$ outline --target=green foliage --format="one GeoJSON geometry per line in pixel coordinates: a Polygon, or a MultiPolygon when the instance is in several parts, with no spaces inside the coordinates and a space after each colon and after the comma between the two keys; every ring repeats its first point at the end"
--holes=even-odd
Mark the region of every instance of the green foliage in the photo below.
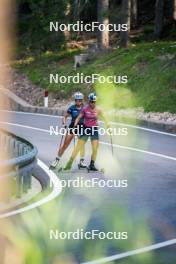
{"type": "MultiPolygon", "coordinates": [[[[90,189],[78,189],[70,188],[64,189],[60,196],[39,208],[27,211],[19,216],[16,216],[15,221],[8,223],[5,229],[0,230],[0,234],[7,238],[10,243],[17,248],[21,254],[22,263],[31,264],[72,264],[99,259],[115,254],[127,252],[127,251],[141,248],[156,243],[146,220],[150,214],[137,214],[136,217],[130,215],[125,201],[121,204],[116,200],[112,200],[107,202],[104,198],[104,190],[98,189],[94,190],[90,189]],[[75,240],[71,239],[50,239],[50,230],[67,233],[74,232],[79,229],[85,231],[97,230],[105,232],[128,232],[128,240],[117,240],[99,239],[93,240],[79,239],[75,240]],[[78,202],[81,197],[83,202],[78,202]],[[102,207],[102,200],[104,204],[102,207]],[[92,227],[92,220],[94,223],[92,227]]],[[[110,263],[131,264],[153,264],[174,263],[175,258],[175,254],[167,259],[167,254],[162,250],[163,254],[151,251],[141,254],[136,254],[128,258],[125,258],[119,261],[115,261],[110,263]],[[165,262],[161,261],[166,258],[165,262]],[[172,261],[167,260],[172,258],[172,261]]],[[[44,198],[45,194],[39,198],[44,198]]]]}
{"type": "MultiPolygon", "coordinates": [[[[140,220],[134,227],[133,221],[129,216],[127,211],[116,201],[115,201],[100,209],[104,192],[98,188],[96,192],[86,189],[80,190],[67,189],[63,191],[62,196],[51,202],[44,205],[38,209],[34,209],[23,214],[17,218],[16,224],[11,223],[8,226],[7,232],[1,229],[0,233],[7,237],[10,242],[19,249],[23,258],[23,263],[30,264],[49,264],[62,263],[69,264],[80,263],[79,259],[87,261],[94,260],[109,256],[112,248],[116,252],[125,252],[131,249],[145,246],[147,243],[152,244],[153,238],[147,224],[141,215],[139,216],[140,220]],[[92,230],[91,223],[99,210],[101,218],[102,216],[100,223],[94,223],[94,230],[99,230],[105,232],[128,232],[128,240],[119,240],[115,239],[111,240],[105,239],[88,240],[84,239],[62,239],[50,239],[50,230],[67,233],[82,229],[85,232],[92,230]],[[76,196],[77,200],[80,195],[86,202],[78,205],[73,202],[76,196]]],[[[133,257],[135,264],[153,263],[157,264],[157,260],[153,259],[151,254],[149,252],[147,260],[151,260],[151,262],[145,262],[146,258],[145,254],[140,257],[136,256],[133,257]]],[[[128,264],[132,262],[127,262],[128,264]]]]}
{"type": "Polygon", "coordinates": [[[77,89],[85,93],[83,94],[88,94],[91,90],[98,89],[98,93],[106,92],[107,88],[111,90],[111,98],[113,98],[113,107],[121,108],[136,107],[142,106],[147,111],[165,112],[164,111],[176,112],[176,80],[175,67],[176,63],[174,55],[176,51],[176,47],[175,42],[154,42],[150,43],[140,43],[128,50],[118,49],[91,61],[79,69],[78,72],[88,75],[98,73],[105,75],[113,74],[114,75],[128,75],[128,85],[116,85],[112,90],[112,86],[108,88],[101,85],[96,84],[91,87],[84,84],[49,84],[49,73],[57,73],[60,75],[74,75],[76,74],[73,68],[73,56],[80,51],[76,50],[49,54],[43,54],[43,55],[17,62],[16,66],[19,70],[24,72],[35,84],[40,84],[41,87],[49,89],[55,98],[69,98],[77,89]]]}
{"type": "Polygon", "coordinates": [[[19,45],[28,51],[32,51],[57,50],[63,46],[64,42],[64,36],[61,32],[55,33],[49,31],[49,22],[54,21],[63,22],[65,18],[66,1],[62,0],[18,0],[18,23],[19,45]]]}

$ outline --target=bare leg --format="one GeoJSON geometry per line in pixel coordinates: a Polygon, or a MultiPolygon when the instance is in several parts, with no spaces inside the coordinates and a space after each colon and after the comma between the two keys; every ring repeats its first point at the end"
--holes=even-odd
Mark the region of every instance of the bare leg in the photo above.
{"type": "Polygon", "coordinates": [[[92,149],[92,153],[91,160],[96,161],[98,148],[99,146],[99,141],[97,140],[93,140],[91,141],[92,149]]]}
{"type": "Polygon", "coordinates": [[[71,158],[74,160],[79,152],[81,152],[80,155],[81,153],[84,154],[85,146],[85,141],[80,139],[79,138],[76,146],[72,153],[71,158]]]}
{"type": "Polygon", "coordinates": [[[80,158],[83,159],[84,159],[85,155],[85,143],[81,145],[80,148],[80,158]]]}
{"type": "Polygon", "coordinates": [[[67,163],[65,167],[65,170],[70,170],[75,159],[77,155],[80,151],[82,149],[83,149],[85,145],[85,141],[83,140],[79,139],[76,146],[73,151],[71,157],[67,163]]]}
{"type": "Polygon", "coordinates": [[[64,139],[64,143],[58,152],[58,156],[61,157],[69,145],[73,138],[75,136],[71,134],[68,135],[67,133],[65,140],[64,139]]]}
{"type": "Polygon", "coordinates": [[[53,169],[54,169],[58,166],[60,159],[65,151],[69,145],[71,141],[72,140],[74,135],[67,134],[65,138],[64,142],[62,146],[58,151],[58,156],[54,159],[56,160],[53,160],[50,164],[50,168],[53,169]]]}
{"type": "Polygon", "coordinates": [[[93,171],[97,171],[99,170],[95,167],[95,163],[97,156],[98,149],[99,143],[99,141],[97,140],[93,140],[91,141],[92,149],[92,154],[90,163],[89,168],[89,170],[93,171]]]}

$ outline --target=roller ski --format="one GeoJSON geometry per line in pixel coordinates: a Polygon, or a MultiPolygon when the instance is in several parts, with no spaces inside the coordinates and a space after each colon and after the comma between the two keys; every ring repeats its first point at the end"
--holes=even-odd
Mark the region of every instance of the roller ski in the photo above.
{"type": "Polygon", "coordinates": [[[87,167],[87,171],[88,173],[92,172],[96,172],[105,173],[105,170],[103,169],[98,169],[95,167],[95,163],[92,159],[90,163],[91,164],[87,167]]]}
{"type": "Polygon", "coordinates": [[[49,170],[52,170],[58,173],[64,169],[60,166],[59,167],[60,163],[60,160],[57,156],[56,159],[50,163],[49,170]]]}
{"type": "MultiPolygon", "coordinates": [[[[68,171],[71,170],[72,164],[73,164],[73,160],[71,157],[70,160],[69,160],[64,168],[64,171],[68,171]]],[[[81,159],[79,164],[78,165],[78,169],[82,170],[80,169],[86,169],[87,167],[87,166],[84,161],[84,159],[81,159]]]]}
{"type": "Polygon", "coordinates": [[[83,169],[87,169],[87,166],[84,160],[85,159],[80,159],[80,163],[78,164],[78,168],[79,170],[83,169]]]}
{"type": "Polygon", "coordinates": [[[57,157],[56,156],[55,160],[52,161],[49,166],[49,170],[54,170],[58,167],[60,159],[57,157]]]}

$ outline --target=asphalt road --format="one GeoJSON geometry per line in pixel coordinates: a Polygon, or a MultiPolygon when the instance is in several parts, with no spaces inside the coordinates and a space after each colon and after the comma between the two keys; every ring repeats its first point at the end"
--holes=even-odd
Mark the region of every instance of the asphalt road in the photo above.
{"type": "MultiPolygon", "coordinates": [[[[108,247],[105,255],[111,255],[141,247],[143,247],[176,238],[176,194],[175,190],[176,186],[176,136],[141,129],[133,127],[127,127],[128,131],[128,136],[117,136],[113,138],[114,148],[114,153],[112,157],[110,142],[109,138],[102,137],[98,155],[97,166],[100,168],[105,168],[106,174],[88,174],[85,172],[78,172],[74,163],[75,174],[59,174],[60,179],[75,179],[80,176],[86,179],[97,177],[100,179],[106,179],[127,180],[128,184],[128,188],[91,188],[87,189],[73,188],[65,189],[61,195],[56,200],[56,202],[62,199],[63,211],[62,213],[62,207],[58,214],[66,215],[69,219],[69,212],[70,208],[75,210],[80,219],[89,214],[87,226],[88,230],[96,229],[110,231],[128,231],[128,240],[116,242],[109,241],[108,247]],[[65,211],[68,205],[68,210],[65,211]]],[[[12,113],[7,126],[12,132],[32,142],[39,149],[38,158],[47,164],[54,158],[60,141],[60,136],[49,135],[50,126],[61,126],[61,119],[56,117],[33,114],[17,113],[12,113]]],[[[94,260],[94,254],[84,257],[78,249],[73,249],[78,261],[79,262],[94,260]]],[[[63,158],[63,164],[68,159],[73,147],[73,142],[63,158]]],[[[89,162],[91,150],[89,142],[86,146],[86,161],[89,162]]],[[[173,250],[169,248],[169,256],[176,258],[175,247],[173,250]]],[[[78,220],[74,219],[74,227],[80,224],[78,220]]],[[[114,124],[113,127],[122,127],[122,125],[114,124]]],[[[175,263],[170,260],[167,257],[168,263],[175,263]]],[[[167,248],[163,252],[168,255],[167,248]]],[[[108,244],[101,244],[104,246],[108,244]]]]}

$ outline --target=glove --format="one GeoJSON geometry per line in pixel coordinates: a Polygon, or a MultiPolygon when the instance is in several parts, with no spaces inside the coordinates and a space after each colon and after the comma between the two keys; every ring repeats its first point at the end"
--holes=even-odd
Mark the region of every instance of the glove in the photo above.
{"type": "Polygon", "coordinates": [[[64,123],[62,123],[64,128],[67,129],[67,125],[64,123]]]}

